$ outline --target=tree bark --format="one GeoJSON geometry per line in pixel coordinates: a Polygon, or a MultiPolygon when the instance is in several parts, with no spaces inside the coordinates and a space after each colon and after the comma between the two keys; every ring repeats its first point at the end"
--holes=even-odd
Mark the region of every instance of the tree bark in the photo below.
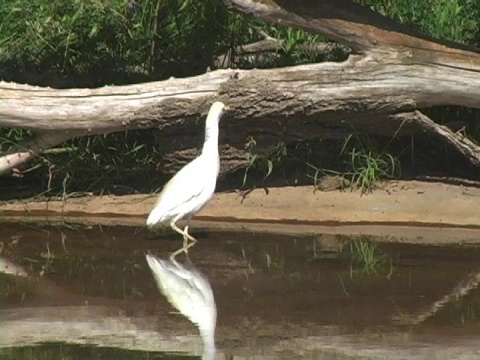
{"type": "MultiPolygon", "coordinates": [[[[437,105],[458,105],[480,109],[480,54],[474,50],[455,44],[429,39],[366,8],[348,1],[230,0],[228,4],[235,9],[258,17],[264,20],[296,27],[321,34],[351,47],[358,53],[342,63],[324,63],[265,70],[217,70],[195,77],[127,86],[61,90],[0,82],[2,105],[0,109],[0,126],[27,128],[40,133],[48,133],[49,144],[53,145],[79,134],[88,135],[133,129],[155,128],[164,134],[164,143],[159,145],[166,153],[165,171],[173,171],[194,156],[203,136],[203,119],[211,103],[216,100],[224,101],[233,109],[223,121],[221,133],[223,173],[245,165],[249,151],[244,146],[254,138],[257,152],[281,140],[290,141],[315,137],[336,138],[345,136],[350,127],[376,134],[391,135],[401,128],[399,134],[410,134],[426,130],[453,145],[475,165],[480,166],[480,153],[478,145],[461,140],[460,136],[445,128],[440,128],[416,110],[437,105]]],[[[40,153],[43,147],[28,142],[0,157],[0,173],[8,171],[22,162],[18,160],[12,163],[12,154],[26,152],[31,155],[40,153]]]]}

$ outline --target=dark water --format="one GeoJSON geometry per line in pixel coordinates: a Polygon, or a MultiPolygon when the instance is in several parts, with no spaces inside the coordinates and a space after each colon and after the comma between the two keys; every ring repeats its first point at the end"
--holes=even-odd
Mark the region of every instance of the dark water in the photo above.
{"type": "MultiPolygon", "coordinates": [[[[192,229],[199,242],[191,251],[191,260],[209,279],[215,294],[218,311],[216,337],[219,359],[480,359],[480,249],[469,246],[444,247],[376,243],[363,236],[322,235],[297,237],[254,233],[198,232],[192,229]]],[[[196,328],[183,317],[175,313],[157,289],[145,260],[145,252],[150,251],[164,258],[181,245],[176,236],[169,233],[153,234],[146,230],[129,227],[101,228],[38,226],[2,223],[0,244],[3,272],[0,276],[0,359],[176,359],[199,358],[202,346],[196,328]]]]}

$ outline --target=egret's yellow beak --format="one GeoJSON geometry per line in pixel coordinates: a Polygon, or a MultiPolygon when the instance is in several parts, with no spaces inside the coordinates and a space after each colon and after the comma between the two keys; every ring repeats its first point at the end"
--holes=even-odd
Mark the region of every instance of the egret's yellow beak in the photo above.
{"type": "Polygon", "coordinates": [[[229,111],[233,109],[229,106],[225,105],[224,109],[225,111],[229,111]]]}

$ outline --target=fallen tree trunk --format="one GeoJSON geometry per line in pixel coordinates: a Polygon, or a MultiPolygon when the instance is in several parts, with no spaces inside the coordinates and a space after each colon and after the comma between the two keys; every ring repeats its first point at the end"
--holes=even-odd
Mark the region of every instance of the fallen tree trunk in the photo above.
{"type": "Polygon", "coordinates": [[[324,63],[265,70],[218,70],[194,77],[127,86],[61,90],[0,82],[2,102],[0,109],[0,126],[32,129],[40,134],[34,141],[23,144],[0,157],[0,174],[8,171],[45,149],[72,137],[135,129],[156,128],[164,134],[165,140],[160,146],[166,154],[165,171],[173,171],[197,154],[197,149],[203,135],[203,121],[198,122],[199,116],[203,117],[213,101],[222,99],[233,109],[222,124],[222,172],[228,172],[246,164],[248,152],[244,145],[253,139],[259,151],[281,140],[290,141],[315,137],[330,138],[344,137],[351,127],[374,134],[391,135],[395,133],[410,134],[426,130],[454,146],[476,166],[480,166],[480,147],[462,140],[461,136],[426,119],[417,109],[439,105],[458,105],[480,109],[480,55],[463,47],[451,47],[411,33],[405,28],[365,8],[347,1],[338,2],[324,1],[315,4],[305,1],[286,6],[284,1],[232,0],[230,6],[268,21],[276,21],[326,35],[360,51],[363,55],[352,55],[344,63],[324,63]]]}

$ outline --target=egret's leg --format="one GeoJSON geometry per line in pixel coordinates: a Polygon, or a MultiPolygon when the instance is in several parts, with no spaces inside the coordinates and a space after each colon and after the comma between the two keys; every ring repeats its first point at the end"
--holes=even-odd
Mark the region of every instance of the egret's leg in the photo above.
{"type": "Polygon", "coordinates": [[[187,224],[182,232],[183,238],[183,249],[185,249],[187,247],[189,238],[192,241],[197,241],[189,234],[188,233],[188,229],[191,221],[191,217],[190,216],[187,220],[187,224]]]}
{"type": "Polygon", "coordinates": [[[180,234],[181,234],[184,239],[184,246],[182,246],[182,248],[176,251],[171,254],[170,259],[173,262],[175,262],[175,257],[179,254],[184,251],[185,246],[185,242],[186,236],[184,232],[178,226],[177,228],[176,221],[178,221],[179,220],[181,216],[177,216],[177,217],[173,219],[170,223],[170,227],[175,231],[180,234]]]}
{"type": "Polygon", "coordinates": [[[188,241],[189,239],[187,233],[188,235],[188,227],[189,225],[187,224],[184,229],[183,232],[184,233],[183,238],[184,242],[183,240],[183,248],[184,248],[188,245],[188,241]]]}
{"type": "Polygon", "coordinates": [[[196,244],[197,240],[192,236],[188,233],[188,224],[184,229],[184,238],[183,247],[175,252],[175,253],[171,255],[174,257],[180,253],[183,252],[188,253],[188,249],[189,249],[196,244]],[[191,242],[189,243],[188,241],[190,238],[191,242]]]}
{"type": "Polygon", "coordinates": [[[171,228],[178,233],[181,234],[184,239],[185,239],[186,235],[180,228],[178,228],[176,224],[175,224],[178,219],[174,219],[170,224],[171,228]]]}
{"type": "MultiPolygon", "coordinates": [[[[195,243],[197,241],[193,236],[188,233],[188,229],[190,225],[192,218],[193,217],[189,217],[187,220],[187,224],[184,229],[184,233],[186,237],[187,238],[193,242],[195,243]]],[[[186,246],[186,243],[184,243],[184,246],[186,246]]]]}
{"type": "Polygon", "coordinates": [[[173,229],[179,233],[182,234],[184,240],[182,248],[179,249],[172,253],[170,257],[171,261],[176,261],[174,260],[176,256],[183,252],[187,253],[189,248],[191,248],[197,241],[193,236],[188,233],[188,229],[191,221],[191,217],[187,219],[187,224],[185,227],[183,231],[176,226],[175,221],[175,220],[170,224],[173,229]],[[188,240],[192,240],[189,244],[188,240]]]}
{"type": "Polygon", "coordinates": [[[191,240],[191,243],[187,245],[184,241],[184,247],[186,247],[186,250],[191,247],[197,242],[196,238],[195,238],[191,235],[188,232],[189,225],[190,221],[189,222],[186,227],[185,225],[184,232],[186,237],[190,240],[191,240]]]}

